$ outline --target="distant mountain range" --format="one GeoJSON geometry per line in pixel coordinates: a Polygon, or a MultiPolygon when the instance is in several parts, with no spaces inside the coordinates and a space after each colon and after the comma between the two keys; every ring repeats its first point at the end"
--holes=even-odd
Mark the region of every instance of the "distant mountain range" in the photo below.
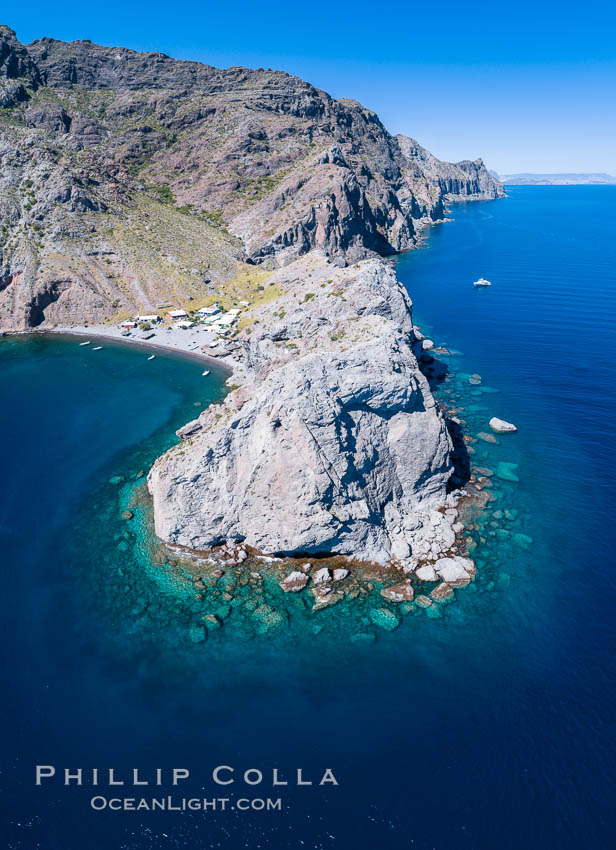
{"type": "Polygon", "coordinates": [[[604,173],[521,173],[502,175],[490,170],[490,174],[503,183],[511,185],[568,185],[591,184],[616,184],[616,176],[604,173]]]}

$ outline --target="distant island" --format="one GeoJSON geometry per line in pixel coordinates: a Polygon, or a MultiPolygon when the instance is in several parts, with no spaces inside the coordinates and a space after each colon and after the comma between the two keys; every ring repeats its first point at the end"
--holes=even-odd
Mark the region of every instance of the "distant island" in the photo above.
{"type": "Polygon", "coordinates": [[[491,170],[491,175],[504,184],[515,185],[616,185],[616,176],[605,173],[520,173],[501,175],[491,170]]]}

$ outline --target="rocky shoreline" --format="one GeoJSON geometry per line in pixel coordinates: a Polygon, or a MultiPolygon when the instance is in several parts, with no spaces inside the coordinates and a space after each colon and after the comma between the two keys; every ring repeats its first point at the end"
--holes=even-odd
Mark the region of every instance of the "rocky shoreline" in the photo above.
{"type": "MultiPolygon", "coordinates": [[[[442,507],[443,519],[455,531],[455,547],[435,559],[429,556],[415,563],[413,558],[376,563],[340,555],[300,557],[267,556],[244,542],[228,541],[210,550],[190,551],[179,545],[163,543],[151,533],[152,507],[141,471],[137,491],[132,484],[119,508],[130,509],[121,524],[138,537],[137,549],[149,552],[144,569],[183,606],[183,618],[189,622],[185,638],[196,645],[209,640],[244,639],[287,634],[295,641],[302,634],[342,635],[351,643],[369,643],[398,628],[408,616],[426,616],[431,619],[455,615],[446,609],[461,593],[473,595],[478,590],[489,594],[507,581],[507,545],[528,549],[532,541],[524,532],[526,517],[513,507],[515,484],[503,475],[496,458],[503,455],[499,446],[478,436],[492,414],[476,397],[491,398],[494,388],[484,387],[480,377],[447,369],[434,358],[425,370],[437,375],[435,389],[441,411],[448,423],[459,424],[452,437],[454,453],[461,450],[469,465],[464,470],[456,459],[453,475],[462,476],[465,483],[456,490],[456,510],[442,507]]],[[[435,344],[424,359],[441,357],[446,361],[460,353],[435,344]]],[[[502,445],[512,444],[506,435],[502,445]]]]}

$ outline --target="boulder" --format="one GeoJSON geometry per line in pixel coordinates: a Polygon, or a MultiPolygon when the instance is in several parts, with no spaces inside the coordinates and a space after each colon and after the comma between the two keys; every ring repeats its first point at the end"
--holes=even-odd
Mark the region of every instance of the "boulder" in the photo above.
{"type": "Polygon", "coordinates": [[[380,591],[380,595],[387,600],[397,602],[403,602],[412,601],[414,597],[414,590],[409,580],[408,579],[395,585],[385,588],[380,591]]]}
{"type": "Polygon", "coordinates": [[[399,624],[399,620],[394,613],[385,608],[379,608],[370,610],[370,619],[375,625],[388,631],[393,631],[399,624]]]}
{"type": "Polygon", "coordinates": [[[409,544],[403,540],[399,539],[392,542],[391,553],[391,557],[395,559],[399,559],[401,560],[409,557],[411,551],[409,544]]]}
{"type": "Polygon", "coordinates": [[[489,420],[489,427],[494,431],[498,433],[504,433],[513,432],[517,431],[517,427],[514,424],[498,418],[494,417],[489,420]]]}
{"type": "Polygon", "coordinates": [[[326,583],[331,580],[331,574],[328,568],[324,567],[319,569],[315,572],[313,576],[313,580],[314,584],[318,585],[326,583]]]}
{"type": "Polygon", "coordinates": [[[445,582],[441,582],[430,594],[433,600],[434,601],[439,602],[451,599],[454,595],[454,592],[450,585],[445,582]]]}
{"type": "Polygon", "coordinates": [[[263,603],[256,608],[253,612],[253,616],[257,621],[256,630],[260,635],[266,632],[279,627],[286,622],[286,616],[281,612],[274,609],[267,604],[263,603]]]}
{"type": "Polygon", "coordinates": [[[416,570],[415,574],[420,580],[429,582],[433,582],[438,580],[436,572],[433,565],[428,564],[421,567],[416,570]]]}
{"type": "Polygon", "coordinates": [[[349,570],[342,568],[337,568],[333,570],[333,578],[334,582],[340,581],[346,578],[349,574],[349,570]]]}
{"type": "Polygon", "coordinates": [[[468,585],[471,580],[471,574],[474,574],[474,567],[473,562],[469,559],[458,557],[445,557],[438,560],[435,565],[435,570],[442,580],[446,582],[453,587],[462,587],[468,585]]]}
{"type": "Polygon", "coordinates": [[[422,608],[428,608],[433,604],[431,599],[427,595],[421,594],[417,596],[415,601],[418,606],[422,608]]]}
{"type": "Polygon", "coordinates": [[[202,618],[208,629],[213,630],[220,628],[222,625],[222,621],[215,613],[210,613],[203,616],[202,618]]]}
{"type": "Polygon", "coordinates": [[[299,592],[308,584],[309,576],[302,572],[298,571],[293,571],[280,581],[279,585],[284,592],[299,592]]]}
{"type": "Polygon", "coordinates": [[[484,442],[492,444],[498,444],[498,441],[494,435],[486,432],[479,432],[476,437],[484,442]]]}
{"type": "Polygon", "coordinates": [[[344,598],[344,593],[340,590],[334,590],[329,586],[319,586],[310,588],[315,601],[312,607],[312,611],[317,611],[335,604],[344,598]]]}

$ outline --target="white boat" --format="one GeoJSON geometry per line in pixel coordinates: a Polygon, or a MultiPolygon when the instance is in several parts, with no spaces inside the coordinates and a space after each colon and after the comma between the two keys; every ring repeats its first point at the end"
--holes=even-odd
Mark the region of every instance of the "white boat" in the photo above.
{"type": "Polygon", "coordinates": [[[102,346],[97,346],[92,349],[93,351],[97,351],[102,349],[102,346]]]}
{"type": "Polygon", "coordinates": [[[211,373],[210,372],[209,370],[205,370],[202,374],[203,376],[207,376],[211,373]]]}
{"type": "Polygon", "coordinates": [[[79,344],[81,346],[85,346],[90,345],[90,341],[86,341],[79,344]]]}
{"type": "Polygon", "coordinates": [[[155,355],[153,354],[151,355],[146,359],[151,360],[155,359],[155,355]]]}
{"type": "Polygon", "coordinates": [[[492,286],[491,282],[481,277],[472,284],[476,287],[481,286],[492,286]]]}

